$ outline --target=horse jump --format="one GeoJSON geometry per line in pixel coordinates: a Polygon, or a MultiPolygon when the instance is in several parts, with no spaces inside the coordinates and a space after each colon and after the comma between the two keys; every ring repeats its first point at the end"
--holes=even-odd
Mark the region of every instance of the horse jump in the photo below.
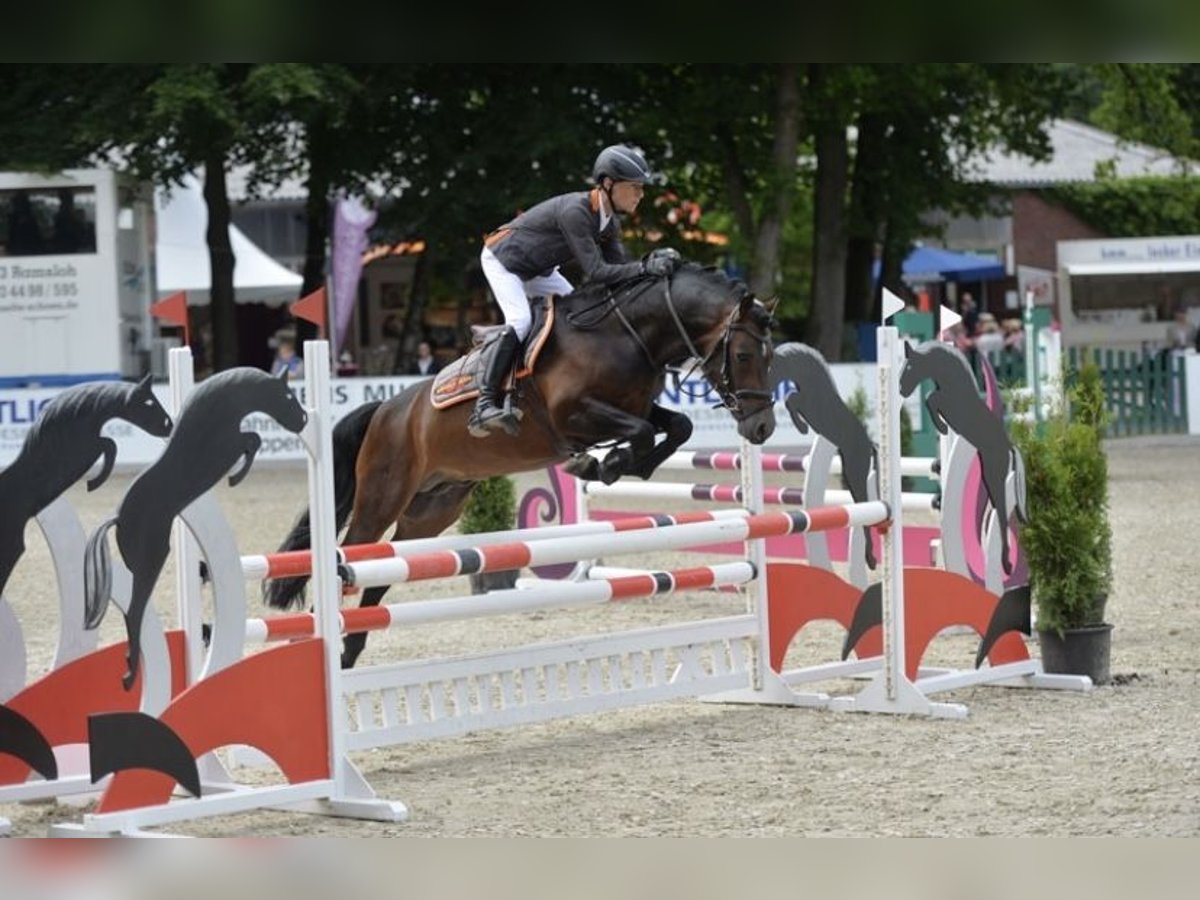
{"type": "MultiPolygon", "coordinates": [[[[770,644],[768,604],[762,577],[750,582],[753,605],[747,615],[555,644],[530,646],[478,657],[377,666],[345,672],[338,665],[338,635],[343,631],[335,566],[333,501],[328,420],[319,410],[328,392],[325,347],[314,342],[307,350],[311,363],[308,396],[317,400],[303,437],[313,452],[309,467],[317,639],[268,650],[199,683],[162,720],[182,733],[206,694],[230,697],[229,681],[259,691],[274,667],[300,675],[323,663],[324,678],[306,679],[302,696],[319,702],[321,716],[322,748],[282,767],[286,773],[308,772],[288,786],[245,790],[167,805],[172,781],[152,783],[136,771],[118,771],[98,814],[84,818],[83,830],[96,833],[118,832],[195,817],[307,800],[337,814],[396,819],[400,807],[377,800],[343,757],[347,750],[624,706],[668,697],[718,694],[721,700],[816,705],[782,685],[765,662],[770,644]],[[358,725],[346,729],[342,697],[352,697],[358,725]],[[406,703],[406,720],[397,719],[400,697],[406,703]],[[414,724],[417,709],[428,717],[414,724]]],[[[881,568],[884,657],[867,691],[836,706],[904,712],[940,712],[909,679],[905,659],[903,585],[894,541],[902,523],[899,497],[897,421],[890,415],[880,451],[881,493],[891,504],[874,501],[828,510],[726,518],[610,536],[624,549],[646,547],[647,537],[693,527],[696,531],[670,541],[710,540],[720,535],[700,528],[718,527],[725,537],[754,537],[748,563],[727,572],[730,580],[765,571],[764,534],[888,523],[881,568]]],[[[436,552],[417,565],[453,575],[475,566],[499,568],[567,560],[580,549],[551,540],[500,543],[489,563],[488,547],[436,552]]],[[[360,584],[372,585],[410,577],[415,554],[397,555],[390,544],[392,558],[345,561],[343,570],[360,584]]],[[[1035,675],[1036,665],[1023,665],[991,673],[991,680],[1035,675]]],[[[761,471],[749,470],[748,497],[761,497],[761,471]]],[[[658,588],[663,578],[636,576],[640,589],[658,588]]],[[[722,581],[713,566],[691,583],[722,581]]],[[[893,378],[894,342],[880,367],[893,378]]],[[[194,750],[213,742],[197,735],[187,743],[194,750]]],[[[243,575],[249,566],[243,557],[237,567],[243,575]]],[[[600,590],[617,589],[610,579],[600,590]]],[[[521,608],[520,590],[511,602],[521,608]]]]}

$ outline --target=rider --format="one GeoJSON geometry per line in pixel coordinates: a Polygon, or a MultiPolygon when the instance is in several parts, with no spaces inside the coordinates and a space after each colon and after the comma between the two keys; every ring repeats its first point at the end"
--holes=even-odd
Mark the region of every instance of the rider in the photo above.
{"type": "Polygon", "coordinates": [[[595,160],[592,175],[595,186],[589,191],[564,194],[543,201],[487,236],[481,255],[482,268],[505,318],[505,328],[484,368],[479,397],[467,427],[471,435],[479,438],[507,424],[514,427],[501,403],[503,395],[502,383],[533,323],[528,297],[571,294],[573,287],[558,269],[572,259],[579,263],[586,281],[610,284],[642,274],[661,276],[672,274],[680,259],[674,251],[657,251],[641,261],[629,261],[620,240],[620,213],[631,214],[635,211],[653,174],[641,153],[620,144],[604,148],[595,160]]]}

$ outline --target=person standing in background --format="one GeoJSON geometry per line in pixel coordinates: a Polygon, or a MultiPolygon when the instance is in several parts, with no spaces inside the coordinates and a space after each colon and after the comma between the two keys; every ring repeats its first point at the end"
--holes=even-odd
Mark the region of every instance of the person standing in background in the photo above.
{"type": "Polygon", "coordinates": [[[422,339],[418,345],[416,357],[407,374],[414,375],[432,375],[437,373],[441,367],[433,352],[430,342],[422,339]]]}
{"type": "Polygon", "coordinates": [[[272,375],[277,376],[286,371],[288,380],[303,377],[303,360],[296,354],[295,339],[290,333],[281,333],[276,336],[276,355],[270,371],[272,375]]]}

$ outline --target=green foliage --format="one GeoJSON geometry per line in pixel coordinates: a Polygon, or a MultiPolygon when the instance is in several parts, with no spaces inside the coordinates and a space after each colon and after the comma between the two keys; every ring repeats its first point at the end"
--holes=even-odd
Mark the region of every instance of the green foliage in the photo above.
{"type": "Polygon", "coordinates": [[[472,534],[513,529],[516,515],[515,485],[512,479],[506,476],[495,476],[486,479],[477,484],[470,496],[459,521],[459,528],[462,534],[472,534]]]}
{"type": "Polygon", "coordinates": [[[1024,459],[1029,520],[1021,529],[1021,543],[1029,568],[1040,628],[1057,632],[1101,623],[1100,603],[1111,587],[1111,529],[1108,517],[1107,464],[1101,441],[1104,417],[1099,371],[1093,366],[1085,366],[1071,395],[1072,412],[1060,411],[1039,426],[1028,422],[1012,422],[1012,436],[1024,459]]]}
{"type": "Polygon", "coordinates": [[[1046,195],[1104,234],[1114,237],[1137,237],[1167,234],[1194,234],[1200,232],[1200,178],[1185,176],[1097,180],[1097,182],[1059,185],[1047,190],[1046,195]]]}
{"type": "Polygon", "coordinates": [[[1190,109],[1187,88],[1194,75],[1189,75],[1185,66],[1157,63],[1122,63],[1102,65],[1095,67],[1104,86],[1098,106],[1092,111],[1091,120],[1101,127],[1127,139],[1165,148],[1178,156],[1194,158],[1200,146],[1195,137],[1193,117],[1200,110],[1190,109]]]}

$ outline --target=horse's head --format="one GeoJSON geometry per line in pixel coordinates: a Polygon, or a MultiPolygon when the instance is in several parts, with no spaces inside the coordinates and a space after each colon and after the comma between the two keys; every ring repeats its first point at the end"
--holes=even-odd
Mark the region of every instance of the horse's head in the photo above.
{"type": "Polygon", "coordinates": [[[303,406],[289,387],[287,381],[288,374],[285,369],[278,377],[265,376],[259,382],[259,387],[256,393],[257,408],[272,417],[287,430],[297,434],[301,432],[307,423],[308,417],[303,406]]]}
{"type": "Polygon", "coordinates": [[[904,342],[905,363],[901,371],[899,381],[899,389],[902,396],[908,397],[915,391],[921,382],[931,374],[924,363],[927,361],[928,351],[915,349],[908,341],[904,342]]]}
{"type": "Polygon", "coordinates": [[[769,373],[773,352],[771,329],[774,323],[771,312],[740,282],[730,280],[716,270],[701,270],[705,275],[704,280],[718,299],[722,316],[715,328],[701,339],[704,372],[725,406],[736,419],[740,436],[756,444],[763,444],[775,429],[774,398],[769,373]]]}
{"type": "Polygon", "coordinates": [[[168,437],[172,430],[172,420],[153,392],[151,385],[151,375],[147,374],[141,381],[130,389],[127,395],[125,405],[118,413],[120,417],[151,435],[158,437],[168,437]]]}

